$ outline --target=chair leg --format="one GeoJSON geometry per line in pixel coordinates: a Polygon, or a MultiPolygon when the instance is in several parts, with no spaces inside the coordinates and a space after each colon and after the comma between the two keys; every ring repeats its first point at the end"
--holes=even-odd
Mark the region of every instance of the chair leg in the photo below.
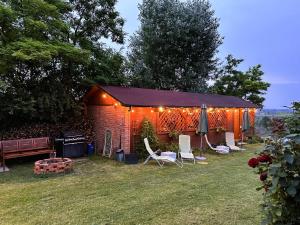
{"type": "Polygon", "coordinates": [[[151,158],[150,154],[146,160],[145,159],[144,165],[146,165],[149,161],[151,158]]]}
{"type": "Polygon", "coordinates": [[[173,162],[178,166],[178,167],[183,168],[183,163],[179,163],[181,162],[177,160],[173,162]]]}
{"type": "Polygon", "coordinates": [[[162,165],[159,160],[156,159],[156,160],[160,167],[163,167],[163,163],[162,165]]]}

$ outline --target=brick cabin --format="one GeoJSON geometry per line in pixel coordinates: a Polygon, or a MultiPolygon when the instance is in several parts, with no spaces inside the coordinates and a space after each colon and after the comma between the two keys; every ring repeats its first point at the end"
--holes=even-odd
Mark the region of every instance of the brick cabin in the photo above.
{"type": "Polygon", "coordinates": [[[96,133],[96,140],[99,152],[103,151],[104,141],[104,133],[106,129],[112,130],[112,142],[114,150],[119,148],[121,139],[121,145],[125,152],[129,153],[134,151],[134,144],[138,137],[142,120],[146,118],[151,121],[160,140],[166,142],[170,141],[169,132],[175,130],[191,136],[192,147],[200,147],[200,136],[196,135],[195,131],[197,127],[202,104],[206,104],[208,108],[209,131],[208,138],[212,144],[219,144],[225,142],[225,130],[233,132],[237,141],[241,138],[241,127],[243,110],[249,109],[251,128],[246,135],[250,136],[254,134],[254,128],[255,114],[257,106],[251,102],[232,96],[227,96],[211,94],[204,94],[150,89],[110,86],[106,86],[94,85],[84,97],[87,115],[93,119],[96,133]]]}

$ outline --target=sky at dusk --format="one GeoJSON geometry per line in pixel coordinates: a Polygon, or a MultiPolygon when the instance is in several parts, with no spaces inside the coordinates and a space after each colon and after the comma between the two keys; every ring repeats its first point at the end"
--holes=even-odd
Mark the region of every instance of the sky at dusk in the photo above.
{"type": "MultiPolygon", "coordinates": [[[[265,108],[281,108],[293,101],[300,101],[300,4],[300,0],[241,0],[210,0],[216,15],[220,20],[220,24],[219,31],[224,38],[224,43],[219,47],[219,56],[222,60],[226,55],[231,54],[235,57],[245,59],[241,69],[245,70],[254,65],[261,64],[265,74],[263,79],[271,83],[271,85],[266,96],[265,108]]],[[[117,9],[126,21],[124,29],[127,34],[127,38],[135,32],[139,26],[138,13],[138,3],[143,2],[140,0],[118,0],[117,9]]],[[[112,46],[118,48],[117,44],[112,46]]]]}

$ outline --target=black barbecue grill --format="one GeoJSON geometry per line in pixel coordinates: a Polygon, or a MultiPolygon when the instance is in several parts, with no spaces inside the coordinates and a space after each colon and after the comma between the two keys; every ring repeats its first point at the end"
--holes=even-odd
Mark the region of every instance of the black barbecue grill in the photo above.
{"type": "Polygon", "coordinates": [[[85,155],[86,151],[86,141],[85,137],[82,133],[74,131],[69,131],[67,132],[62,132],[60,136],[60,137],[55,139],[56,145],[56,153],[58,157],[67,157],[72,158],[81,157],[85,155]]]}

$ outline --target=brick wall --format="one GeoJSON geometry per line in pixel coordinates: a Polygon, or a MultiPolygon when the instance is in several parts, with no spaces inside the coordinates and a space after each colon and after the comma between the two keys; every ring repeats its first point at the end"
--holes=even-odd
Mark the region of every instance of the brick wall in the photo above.
{"type": "Polygon", "coordinates": [[[119,106],[88,106],[88,114],[94,121],[94,126],[96,133],[97,151],[102,154],[104,143],[104,134],[106,129],[112,130],[112,143],[114,151],[119,148],[120,142],[120,134],[121,136],[121,145],[124,150],[126,154],[130,152],[130,114],[127,107],[119,106]]]}

